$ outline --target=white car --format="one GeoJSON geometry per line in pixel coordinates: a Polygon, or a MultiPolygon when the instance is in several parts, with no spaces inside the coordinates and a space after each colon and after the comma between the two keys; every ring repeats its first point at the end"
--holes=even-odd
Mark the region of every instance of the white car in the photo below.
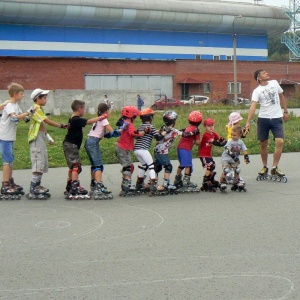
{"type": "Polygon", "coordinates": [[[193,95],[189,96],[186,100],[181,100],[182,103],[192,105],[199,105],[207,103],[209,101],[209,97],[201,95],[193,95]]]}

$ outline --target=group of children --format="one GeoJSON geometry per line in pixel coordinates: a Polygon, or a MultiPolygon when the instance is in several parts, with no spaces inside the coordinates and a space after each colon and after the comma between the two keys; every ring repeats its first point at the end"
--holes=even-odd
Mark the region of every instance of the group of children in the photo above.
{"type": "Polygon", "coordinates": [[[154,111],[150,108],[139,111],[135,106],[126,106],[122,108],[121,117],[117,123],[118,129],[113,129],[108,120],[110,109],[109,105],[101,102],[98,107],[98,116],[90,119],[83,118],[86,110],[84,101],[74,100],[71,106],[73,113],[67,124],[59,124],[49,119],[43,109],[47,102],[47,95],[50,90],[35,89],[31,95],[33,106],[23,114],[18,104],[24,96],[24,89],[20,84],[13,83],[7,88],[11,99],[4,102],[0,107],[3,111],[0,126],[0,147],[3,163],[3,180],[1,190],[1,199],[20,198],[24,193],[23,188],[15,183],[12,176],[12,167],[14,160],[14,152],[13,148],[16,137],[16,131],[19,120],[31,120],[28,136],[30,151],[32,174],[29,192],[26,197],[30,199],[46,199],[50,197],[49,189],[41,185],[42,177],[48,170],[47,141],[51,144],[55,141],[47,132],[45,124],[63,129],[67,129],[67,133],[63,142],[63,151],[69,168],[65,194],[66,199],[112,199],[111,191],[106,188],[102,181],[103,166],[100,143],[101,138],[118,138],[115,153],[122,167],[122,179],[120,196],[130,196],[148,192],[149,196],[175,193],[200,191],[199,187],[190,180],[193,171],[192,154],[193,145],[199,146],[199,156],[205,172],[201,189],[207,191],[214,191],[218,188],[224,190],[227,186],[226,175],[230,170],[234,170],[233,190],[244,188],[239,176],[240,168],[239,154],[243,150],[245,162],[249,163],[246,145],[241,141],[242,128],[238,123],[242,119],[239,113],[233,113],[229,116],[228,133],[230,138],[227,142],[214,131],[214,120],[210,118],[203,121],[205,130],[201,140],[199,127],[203,117],[200,111],[192,111],[188,117],[189,124],[183,131],[175,128],[177,117],[176,111],[168,111],[163,114],[163,125],[158,131],[153,125],[154,111]],[[91,180],[90,191],[80,186],[79,175],[82,170],[79,151],[83,141],[83,128],[89,124],[93,124],[85,141],[84,146],[91,164],[91,180]],[[225,147],[222,156],[222,173],[220,183],[215,180],[215,163],[212,157],[212,145],[225,147]],[[180,137],[177,149],[179,163],[173,184],[169,181],[173,168],[168,153],[176,137],[180,137]],[[133,151],[140,164],[136,184],[132,184],[132,176],[134,169],[131,155],[133,151]],[[143,122],[136,131],[133,123],[138,116],[143,122]],[[162,185],[158,185],[158,174],[164,169],[162,185]],[[156,140],[153,157],[149,151],[153,139],[156,140]],[[149,174],[150,182],[145,182],[147,170],[149,174]]]}

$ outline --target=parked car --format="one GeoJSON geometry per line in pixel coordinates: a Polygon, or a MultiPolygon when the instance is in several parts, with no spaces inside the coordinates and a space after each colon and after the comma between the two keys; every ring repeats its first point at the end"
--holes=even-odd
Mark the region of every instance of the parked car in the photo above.
{"type": "Polygon", "coordinates": [[[155,101],[155,103],[150,107],[155,110],[159,110],[173,107],[177,107],[185,105],[180,101],[180,100],[172,98],[168,98],[164,97],[164,98],[159,99],[155,101]]]}
{"type": "Polygon", "coordinates": [[[184,104],[195,105],[201,105],[207,103],[209,101],[209,97],[201,95],[193,95],[189,96],[186,100],[182,100],[180,101],[184,104]]]}
{"type": "Polygon", "coordinates": [[[251,105],[251,101],[249,99],[245,98],[238,98],[238,101],[240,105],[250,106],[251,105]]]}

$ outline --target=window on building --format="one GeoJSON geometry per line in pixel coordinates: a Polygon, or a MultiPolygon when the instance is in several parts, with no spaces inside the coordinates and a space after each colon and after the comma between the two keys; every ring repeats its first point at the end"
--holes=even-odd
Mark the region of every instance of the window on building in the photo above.
{"type": "MultiPolygon", "coordinates": [[[[234,82],[228,82],[228,94],[234,94],[234,82]]],[[[237,82],[237,93],[240,94],[241,94],[241,83],[239,82],[237,82]]]]}
{"type": "Polygon", "coordinates": [[[232,60],[232,56],[226,56],[226,60],[232,60]]]}
{"type": "Polygon", "coordinates": [[[214,56],[214,60],[220,60],[220,56],[214,56]]]}
{"type": "Polygon", "coordinates": [[[201,60],[201,55],[195,55],[195,59],[197,60],[201,60]]]}
{"type": "Polygon", "coordinates": [[[204,83],[203,85],[203,89],[204,93],[210,93],[211,92],[211,88],[210,83],[204,83]]]}

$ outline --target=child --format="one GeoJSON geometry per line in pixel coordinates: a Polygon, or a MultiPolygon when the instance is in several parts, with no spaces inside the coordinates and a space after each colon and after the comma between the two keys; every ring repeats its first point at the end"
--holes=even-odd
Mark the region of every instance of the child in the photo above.
{"type": "Polygon", "coordinates": [[[69,125],[67,134],[63,142],[63,148],[65,157],[69,168],[68,175],[66,190],[66,199],[89,199],[88,192],[87,190],[80,186],[79,177],[80,172],[81,174],[81,164],[79,151],[82,143],[83,137],[83,128],[88,124],[92,124],[102,120],[107,116],[103,115],[90,119],[82,118],[86,112],[85,102],[80,100],[74,100],[71,106],[73,113],[69,121],[69,125]]]}
{"type": "Polygon", "coordinates": [[[214,130],[214,126],[215,122],[212,118],[207,118],[204,122],[205,131],[202,137],[200,145],[198,151],[199,157],[202,164],[203,168],[206,168],[205,174],[203,178],[203,181],[201,189],[203,191],[216,191],[216,188],[219,187],[219,182],[214,180],[216,172],[214,172],[215,168],[215,162],[212,156],[212,145],[221,146],[225,146],[226,142],[224,138],[219,136],[214,130]]]}
{"type": "MultiPolygon", "coordinates": [[[[240,125],[240,121],[243,120],[243,119],[239,112],[232,112],[229,116],[229,122],[226,126],[226,132],[228,141],[231,137],[231,131],[233,126],[236,125],[240,125]]],[[[242,129],[242,134],[241,138],[245,138],[246,136],[249,132],[249,129],[248,131],[244,125],[242,129]]]]}
{"type": "Polygon", "coordinates": [[[229,140],[231,138],[231,134],[232,128],[234,125],[239,125],[241,120],[243,120],[243,119],[239,112],[232,112],[229,116],[229,121],[225,128],[226,129],[227,139],[229,140]]]}
{"type": "Polygon", "coordinates": [[[132,196],[136,195],[136,191],[135,186],[131,182],[131,177],[134,170],[134,166],[132,162],[131,152],[134,148],[134,138],[142,137],[145,133],[144,131],[140,132],[136,131],[133,123],[137,116],[139,116],[140,112],[136,107],[132,106],[125,106],[122,110],[122,116],[119,120],[117,124],[119,126],[123,126],[123,130],[116,146],[116,155],[120,163],[123,167],[121,171],[122,175],[122,179],[121,190],[120,196],[132,196]]]}
{"type": "Polygon", "coordinates": [[[12,170],[14,159],[14,143],[16,139],[16,135],[17,125],[20,119],[24,120],[29,117],[34,110],[30,109],[26,112],[22,113],[18,103],[23,99],[24,93],[24,88],[19,84],[15,83],[11,83],[8,87],[8,92],[11,100],[8,100],[3,103],[4,107],[0,123],[0,151],[2,156],[3,168],[3,180],[1,190],[1,194],[0,198],[11,199],[20,199],[20,195],[24,195],[23,189],[20,185],[15,184],[12,176],[13,168],[12,170]]]}
{"type": "Polygon", "coordinates": [[[31,94],[31,98],[34,103],[34,112],[31,118],[31,123],[28,134],[28,140],[30,148],[30,152],[32,173],[32,177],[30,185],[30,192],[25,196],[29,199],[45,199],[50,198],[49,189],[41,186],[41,182],[43,174],[48,172],[48,166],[47,139],[50,144],[54,144],[53,140],[47,132],[45,124],[47,124],[59,128],[67,128],[68,124],[60,124],[49,119],[46,115],[43,108],[47,102],[47,95],[49,92],[49,90],[43,90],[38,88],[34,90],[31,94]]]}
{"type": "Polygon", "coordinates": [[[154,112],[151,108],[147,108],[140,112],[140,116],[142,123],[138,130],[141,131],[145,131],[145,135],[137,140],[134,147],[134,153],[137,158],[141,164],[139,167],[139,174],[137,180],[136,187],[137,191],[145,192],[145,187],[144,183],[145,175],[146,171],[149,170],[150,184],[149,188],[150,192],[149,196],[153,196],[151,195],[156,193],[156,187],[157,183],[156,176],[154,168],[154,164],[152,156],[149,151],[149,150],[153,137],[158,141],[163,139],[166,134],[165,130],[164,132],[158,133],[155,128],[152,124],[152,121],[154,116],[154,112]]]}
{"type": "Polygon", "coordinates": [[[234,182],[231,190],[235,191],[238,190],[242,190],[246,191],[244,187],[245,186],[245,182],[241,180],[239,174],[241,170],[239,166],[240,164],[239,155],[242,150],[244,155],[244,160],[246,164],[250,163],[248,154],[247,149],[244,143],[241,139],[242,132],[242,128],[239,124],[232,127],[231,134],[231,139],[228,140],[225,146],[225,149],[222,154],[221,158],[222,162],[222,166],[223,172],[220,179],[220,188],[222,192],[227,189],[226,175],[229,171],[233,169],[234,173],[234,182]]]}
{"type": "Polygon", "coordinates": [[[192,149],[194,145],[200,145],[200,133],[198,127],[202,121],[202,115],[200,111],[193,111],[188,115],[188,120],[190,125],[184,130],[184,134],[181,138],[178,144],[177,149],[178,159],[180,164],[177,169],[177,174],[175,177],[174,185],[180,188],[177,190],[180,192],[189,192],[200,191],[196,184],[192,183],[190,180],[191,174],[193,170],[192,157],[192,149]],[[184,168],[185,170],[185,175],[182,181],[182,175],[181,173],[184,168]]]}
{"type": "MultiPolygon", "coordinates": [[[[84,146],[90,161],[91,165],[91,192],[95,200],[112,199],[113,197],[110,190],[109,190],[104,186],[102,181],[103,167],[101,150],[99,144],[100,140],[104,137],[114,137],[120,136],[119,131],[114,131],[107,119],[104,119],[95,123],[89,133],[84,146]],[[109,131],[106,133],[104,132],[109,131]]],[[[101,102],[98,106],[98,116],[109,116],[109,105],[101,102]]]]}
{"type": "Polygon", "coordinates": [[[158,174],[164,166],[165,171],[164,174],[163,184],[161,187],[157,187],[158,192],[164,195],[164,194],[173,193],[177,189],[175,185],[170,184],[170,175],[172,171],[173,167],[168,154],[169,150],[177,136],[181,136],[182,132],[174,128],[177,118],[177,113],[173,111],[168,111],[164,113],[163,118],[165,125],[161,127],[160,132],[161,133],[165,131],[167,133],[162,140],[158,141],[154,149],[155,160],[154,163],[155,172],[158,174]]]}

